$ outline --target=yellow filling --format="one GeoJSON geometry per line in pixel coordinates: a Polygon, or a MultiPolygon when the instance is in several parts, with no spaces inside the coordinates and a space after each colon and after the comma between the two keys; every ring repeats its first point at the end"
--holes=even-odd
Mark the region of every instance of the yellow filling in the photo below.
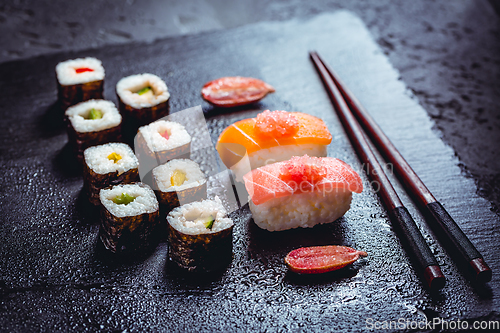
{"type": "Polygon", "coordinates": [[[186,173],[180,170],[175,170],[172,175],[171,178],[171,186],[178,186],[182,185],[185,181],[186,179],[186,173]]]}
{"type": "Polygon", "coordinates": [[[106,157],[110,160],[113,160],[114,162],[115,163],[122,159],[122,157],[118,154],[114,152],[112,153],[106,157]]]}

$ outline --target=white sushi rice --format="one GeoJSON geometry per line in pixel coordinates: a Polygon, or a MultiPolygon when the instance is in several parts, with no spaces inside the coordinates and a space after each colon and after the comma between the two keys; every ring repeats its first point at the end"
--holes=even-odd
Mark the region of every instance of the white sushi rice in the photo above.
{"type": "Polygon", "coordinates": [[[91,82],[103,80],[105,76],[105,72],[101,61],[95,58],[91,57],[81,58],[70,60],[65,61],[60,63],[56,66],[56,75],[59,83],[65,86],[70,85],[83,84],[91,82]],[[93,71],[78,73],[75,70],[79,68],[88,68],[93,69],[93,71]]]}
{"type": "Polygon", "coordinates": [[[278,231],[296,228],[300,227],[304,228],[326,223],[332,222],[344,215],[349,210],[352,197],[352,192],[338,188],[328,193],[318,191],[301,193],[273,199],[267,201],[256,206],[249,198],[249,207],[252,213],[254,221],[260,228],[270,231],[278,231]]]}
{"type": "Polygon", "coordinates": [[[67,109],[65,113],[75,131],[82,133],[93,132],[100,131],[118,126],[122,122],[122,117],[112,101],[101,100],[89,100],[77,104],[67,109]],[[101,112],[103,117],[99,119],[86,119],[93,108],[101,112]]]}
{"type": "Polygon", "coordinates": [[[185,189],[199,186],[207,182],[206,181],[205,177],[198,164],[192,160],[186,159],[175,159],[153,169],[152,173],[159,190],[163,192],[174,191],[180,191],[185,189]],[[183,184],[179,186],[171,186],[171,178],[176,170],[180,170],[186,174],[186,178],[183,184]]]}
{"type": "Polygon", "coordinates": [[[94,172],[98,174],[105,174],[113,172],[123,173],[129,170],[138,168],[139,162],[131,148],[126,143],[110,143],[88,148],[84,151],[84,160],[88,167],[94,172]],[[113,153],[120,155],[121,159],[115,162],[114,160],[107,157],[113,153]]]}
{"type": "Polygon", "coordinates": [[[156,197],[152,189],[144,183],[136,183],[132,184],[117,185],[110,188],[100,190],[100,200],[104,207],[113,215],[120,218],[128,216],[135,216],[143,214],[150,214],[155,212],[160,208],[156,197]],[[117,204],[112,200],[115,198],[122,195],[123,192],[135,197],[135,200],[127,204],[117,204]]]}
{"type": "Polygon", "coordinates": [[[157,152],[178,148],[191,142],[191,137],[184,127],[184,126],[178,123],[164,120],[158,120],[148,125],[140,127],[139,131],[142,135],[150,151],[157,152]],[[167,139],[160,134],[165,132],[166,130],[170,137],[167,139]]]}
{"type": "Polygon", "coordinates": [[[270,164],[288,160],[294,156],[301,156],[305,155],[317,157],[327,157],[327,145],[313,144],[304,144],[302,145],[285,145],[272,147],[267,149],[263,149],[249,154],[247,159],[243,158],[230,168],[233,172],[235,174],[236,180],[242,182],[242,177],[247,173],[254,169],[270,164]]]}
{"type": "Polygon", "coordinates": [[[116,90],[118,95],[122,102],[136,109],[151,107],[167,101],[170,96],[166,83],[160,78],[153,74],[146,73],[142,74],[133,75],[123,78],[117,83],[116,90]],[[153,92],[141,95],[137,94],[138,91],[148,86],[152,88],[153,92]]]}
{"type": "Polygon", "coordinates": [[[233,225],[233,221],[227,217],[227,213],[217,195],[214,200],[205,200],[186,204],[176,208],[169,213],[167,217],[167,220],[174,229],[184,234],[193,235],[215,233],[229,228],[233,225]],[[215,220],[211,229],[206,228],[205,223],[210,217],[215,218],[215,220]]]}

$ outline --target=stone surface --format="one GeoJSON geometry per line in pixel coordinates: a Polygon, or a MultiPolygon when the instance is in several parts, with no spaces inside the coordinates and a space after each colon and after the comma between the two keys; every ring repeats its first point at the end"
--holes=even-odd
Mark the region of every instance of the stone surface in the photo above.
{"type": "MultiPolygon", "coordinates": [[[[439,317],[449,320],[499,319],[500,289],[498,273],[486,287],[469,283],[427,226],[411,201],[395,182],[403,200],[421,228],[448,279],[448,285],[439,293],[429,293],[422,285],[399,241],[375,192],[363,175],[367,190],[355,196],[350,212],[334,223],[310,229],[270,233],[256,227],[246,206],[232,214],[235,221],[233,261],[227,270],[218,275],[193,278],[180,274],[167,261],[167,244],[163,243],[142,257],[116,262],[103,251],[97,238],[98,220],[96,213],[88,209],[79,169],[71,166],[66,135],[55,117],[56,87],[53,70],[57,62],[73,57],[91,55],[102,59],[106,70],[105,97],[116,102],[114,86],[121,77],[140,72],[152,72],[165,79],[172,93],[170,109],[176,111],[199,104],[203,105],[213,141],[228,124],[268,108],[304,111],[323,118],[334,135],[329,155],[341,158],[361,172],[361,166],[344,133],[307,54],[308,50],[316,49],[330,63],[372,114],[431,190],[470,237],[495,272],[500,270],[499,249],[496,245],[500,218],[490,210],[490,203],[476,194],[475,182],[463,173],[453,149],[445,145],[433,129],[434,124],[415,96],[399,78],[401,74],[391,66],[391,53],[386,57],[361,19],[346,11],[283,22],[264,22],[235,29],[162,40],[151,43],[130,43],[77,52],[63,52],[0,65],[3,76],[0,99],[3,120],[0,124],[0,166],[2,211],[0,229],[0,326],[8,331],[178,330],[214,331],[269,330],[366,331],[366,319],[419,321],[439,317]],[[223,113],[203,103],[199,93],[202,83],[217,77],[236,74],[258,77],[274,86],[277,91],[257,104],[223,113]],[[287,252],[299,246],[342,244],[368,252],[368,256],[348,269],[321,276],[303,277],[287,272],[283,259],[287,252]]],[[[210,195],[230,190],[213,177],[209,183],[210,195]]]]}

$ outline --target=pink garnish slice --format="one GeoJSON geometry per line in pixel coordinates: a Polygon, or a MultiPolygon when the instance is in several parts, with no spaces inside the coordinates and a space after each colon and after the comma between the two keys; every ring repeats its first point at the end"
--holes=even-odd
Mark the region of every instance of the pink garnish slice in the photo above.
{"type": "Polygon", "coordinates": [[[298,132],[299,128],[299,124],[298,120],[292,113],[285,111],[272,111],[267,110],[257,115],[256,119],[255,128],[256,133],[263,136],[273,137],[278,138],[276,137],[292,136],[298,132]]]}
{"type": "Polygon", "coordinates": [[[165,131],[159,134],[167,140],[169,139],[169,136],[168,131],[165,131]]]}
{"type": "Polygon", "coordinates": [[[252,103],[264,98],[267,94],[275,91],[275,89],[270,85],[259,79],[244,77],[224,77],[209,82],[204,85],[201,91],[203,99],[212,104],[221,107],[233,107],[252,103]]]}
{"type": "Polygon", "coordinates": [[[285,261],[291,271],[304,274],[315,274],[329,272],[343,268],[353,263],[361,257],[366,257],[367,253],[363,251],[359,251],[349,247],[332,245],[330,246],[304,247],[292,251],[286,256],[285,261]]]}
{"type": "Polygon", "coordinates": [[[75,69],[75,70],[77,74],[78,74],[86,72],[93,72],[94,70],[90,68],[79,68],[75,69]]]}

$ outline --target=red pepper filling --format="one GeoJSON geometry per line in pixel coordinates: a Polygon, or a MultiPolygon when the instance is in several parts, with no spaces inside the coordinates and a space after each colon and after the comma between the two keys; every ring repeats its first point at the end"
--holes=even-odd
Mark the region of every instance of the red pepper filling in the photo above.
{"type": "Polygon", "coordinates": [[[168,140],[169,138],[169,136],[168,131],[164,131],[163,133],[160,133],[161,136],[168,140]]]}
{"type": "Polygon", "coordinates": [[[75,70],[77,74],[78,74],[86,72],[93,72],[94,70],[90,68],[79,68],[75,69],[75,70]]]}

